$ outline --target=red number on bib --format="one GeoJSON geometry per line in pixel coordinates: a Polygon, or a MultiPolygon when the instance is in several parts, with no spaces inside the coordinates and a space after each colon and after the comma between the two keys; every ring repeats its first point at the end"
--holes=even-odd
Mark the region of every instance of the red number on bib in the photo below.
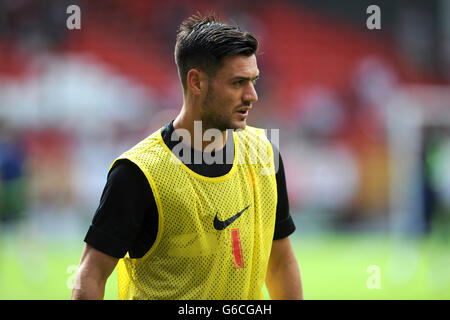
{"type": "Polygon", "coordinates": [[[244,264],[243,257],[242,248],[240,238],[240,233],[238,228],[236,228],[231,230],[232,250],[234,258],[234,263],[235,263],[234,267],[235,269],[239,269],[244,268],[244,264]]]}

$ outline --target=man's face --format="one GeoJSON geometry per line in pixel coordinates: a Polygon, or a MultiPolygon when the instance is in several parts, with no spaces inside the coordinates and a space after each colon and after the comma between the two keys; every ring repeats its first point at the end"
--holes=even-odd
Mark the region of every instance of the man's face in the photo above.
{"type": "Polygon", "coordinates": [[[253,103],[257,101],[258,97],[254,87],[255,82],[259,76],[259,72],[255,55],[247,56],[240,55],[226,58],[221,68],[217,71],[215,76],[208,81],[208,88],[202,110],[202,124],[204,129],[215,128],[224,131],[227,129],[244,129],[246,125],[246,120],[253,103]]]}

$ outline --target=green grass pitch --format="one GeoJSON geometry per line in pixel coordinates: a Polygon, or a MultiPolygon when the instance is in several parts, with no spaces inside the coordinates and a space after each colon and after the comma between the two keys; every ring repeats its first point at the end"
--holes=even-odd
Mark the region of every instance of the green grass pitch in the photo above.
{"type": "MultiPolygon", "coordinates": [[[[414,238],[395,239],[381,234],[325,234],[311,236],[290,237],[297,256],[301,272],[305,299],[450,299],[450,239],[434,236],[420,239],[414,238]]],[[[76,269],[83,249],[83,243],[76,241],[61,241],[38,239],[22,239],[12,235],[0,237],[0,299],[69,299],[76,269]]],[[[104,299],[117,299],[117,275],[115,271],[108,281],[104,299]]]]}

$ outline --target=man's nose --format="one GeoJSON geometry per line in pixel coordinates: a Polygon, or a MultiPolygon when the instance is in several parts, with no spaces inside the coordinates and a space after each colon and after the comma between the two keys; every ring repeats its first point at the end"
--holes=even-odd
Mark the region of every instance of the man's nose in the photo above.
{"type": "Polygon", "coordinates": [[[248,103],[254,103],[258,101],[258,96],[255,88],[253,83],[250,82],[243,97],[243,100],[248,103]]]}

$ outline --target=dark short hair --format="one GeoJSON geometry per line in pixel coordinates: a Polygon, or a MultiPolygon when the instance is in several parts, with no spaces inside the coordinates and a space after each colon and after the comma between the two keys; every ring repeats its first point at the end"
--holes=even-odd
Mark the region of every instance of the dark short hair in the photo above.
{"type": "Polygon", "coordinates": [[[196,14],[184,20],[179,27],[177,35],[174,55],[183,89],[186,90],[187,74],[190,69],[197,68],[206,73],[210,76],[214,76],[216,72],[221,66],[225,58],[240,55],[250,56],[257,53],[258,47],[258,42],[253,35],[247,32],[241,31],[237,25],[231,25],[220,22],[218,18],[213,14],[203,16],[196,14]]]}

